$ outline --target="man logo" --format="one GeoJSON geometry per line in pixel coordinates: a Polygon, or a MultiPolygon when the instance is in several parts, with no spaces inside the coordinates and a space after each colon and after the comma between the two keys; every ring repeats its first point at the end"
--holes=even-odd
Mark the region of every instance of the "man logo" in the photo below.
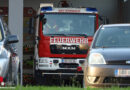
{"type": "Polygon", "coordinates": [[[63,50],[75,50],[77,48],[75,47],[62,47],[63,50]]]}

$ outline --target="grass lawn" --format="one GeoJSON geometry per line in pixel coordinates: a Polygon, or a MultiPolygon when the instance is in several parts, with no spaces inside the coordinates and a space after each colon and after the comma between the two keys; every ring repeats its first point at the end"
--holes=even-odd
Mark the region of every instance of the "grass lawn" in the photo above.
{"type": "Polygon", "coordinates": [[[130,88],[121,88],[117,87],[107,88],[88,88],[84,89],[84,88],[70,87],[49,87],[45,86],[47,87],[41,86],[32,86],[20,87],[21,86],[14,88],[16,89],[12,88],[0,88],[0,90],[130,90],[130,88]]]}

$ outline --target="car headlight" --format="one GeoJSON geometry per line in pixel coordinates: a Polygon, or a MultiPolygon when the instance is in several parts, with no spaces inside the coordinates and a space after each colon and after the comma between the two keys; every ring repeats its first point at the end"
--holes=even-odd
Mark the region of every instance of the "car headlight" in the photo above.
{"type": "Polygon", "coordinates": [[[91,54],[90,54],[89,58],[88,61],[89,59],[89,64],[106,64],[105,60],[102,54],[98,53],[93,53],[91,54]]]}
{"type": "Polygon", "coordinates": [[[43,63],[48,63],[48,59],[47,58],[43,58],[38,60],[40,61],[38,62],[43,63]]]}

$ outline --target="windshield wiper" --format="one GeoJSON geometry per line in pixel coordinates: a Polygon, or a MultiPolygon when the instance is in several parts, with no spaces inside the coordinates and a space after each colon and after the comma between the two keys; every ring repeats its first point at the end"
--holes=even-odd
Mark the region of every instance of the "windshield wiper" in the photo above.
{"type": "Polygon", "coordinates": [[[110,47],[104,46],[96,46],[93,48],[108,48],[110,47]]]}
{"type": "Polygon", "coordinates": [[[85,34],[67,34],[68,37],[68,35],[71,36],[78,36],[89,37],[85,34]]]}
{"type": "Polygon", "coordinates": [[[46,34],[44,35],[53,36],[66,36],[66,34],[46,34]]]}
{"type": "Polygon", "coordinates": [[[46,34],[44,35],[53,36],[78,36],[89,37],[85,34],[46,34]]]}

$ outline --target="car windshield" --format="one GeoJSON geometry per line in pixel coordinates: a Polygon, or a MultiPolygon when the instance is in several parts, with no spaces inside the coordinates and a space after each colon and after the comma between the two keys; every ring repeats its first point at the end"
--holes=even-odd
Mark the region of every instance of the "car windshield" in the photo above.
{"type": "Polygon", "coordinates": [[[46,19],[46,23],[44,24],[43,25],[43,34],[46,35],[53,35],[51,34],[56,35],[77,35],[75,34],[79,35],[82,35],[93,36],[95,31],[95,15],[91,14],[66,14],[65,13],[57,14],[56,13],[54,14],[50,13],[52,14],[44,14],[44,18],[46,19]]]}
{"type": "Polygon", "coordinates": [[[116,48],[121,47],[130,47],[130,26],[120,26],[116,27],[118,26],[115,26],[111,27],[102,27],[96,39],[95,45],[93,45],[97,48],[100,47],[105,48],[118,47],[116,48]]]}
{"type": "Polygon", "coordinates": [[[2,24],[0,22],[0,41],[2,41],[2,24]]]}

